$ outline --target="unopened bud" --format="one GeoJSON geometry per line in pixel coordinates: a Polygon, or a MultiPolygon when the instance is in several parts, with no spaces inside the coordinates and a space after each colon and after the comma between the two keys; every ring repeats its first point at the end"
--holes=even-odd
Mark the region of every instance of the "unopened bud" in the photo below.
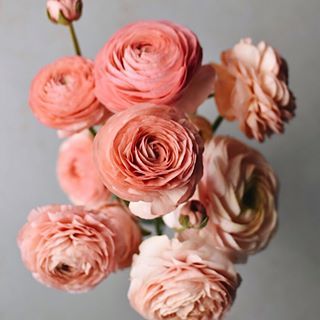
{"type": "Polygon", "coordinates": [[[207,225],[208,219],[207,213],[205,208],[201,203],[200,201],[196,200],[191,200],[184,205],[180,211],[179,222],[183,229],[191,229],[189,228],[201,229],[207,225]]]}
{"type": "Polygon", "coordinates": [[[50,20],[55,23],[64,25],[68,25],[74,21],[78,20],[81,17],[83,4],[81,0],[48,0],[47,3],[47,13],[50,20]]]}

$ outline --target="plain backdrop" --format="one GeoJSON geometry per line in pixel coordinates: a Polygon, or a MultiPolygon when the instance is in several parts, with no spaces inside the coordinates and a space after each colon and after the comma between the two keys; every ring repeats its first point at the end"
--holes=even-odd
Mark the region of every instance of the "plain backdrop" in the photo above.
{"type": "MultiPolygon", "coordinates": [[[[280,229],[267,250],[250,259],[247,265],[238,267],[243,281],[233,308],[227,319],[234,320],[284,320],[319,319],[319,235],[320,147],[320,87],[319,83],[320,65],[320,0],[152,0],[87,0],[85,4],[83,18],[76,25],[84,55],[95,58],[96,53],[116,30],[126,24],[141,19],[169,19],[188,26],[198,34],[205,53],[204,61],[217,60],[221,51],[232,46],[242,37],[251,36],[255,41],[266,40],[278,49],[289,62],[291,86],[296,95],[298,106],[296,118],[287,126],[285,135],[274,136],[261,146],[252,141],[248,142],[261,150],[277,172],[281,181],[280,208],[280,229]]],[[[81,295],[70,295],[46,288],[36,282],[22,264],[16,244],[16,234],[25,221],[28,213],[33,207],[50,203],[66,203],[67,199],[58,187],[55,175],[56,155],[60,142],[53,130],[44,127],[34,119],[28,107],[28,91],[31,79],[42,66],[61,56],[73,53],[67,29],[48,23],[45,12],[45,1],[33,0],[24,1],[0,0],[0,93],[1,113],[0,134],[1,138],[0,161],[0,320],[96,320],[141,319],[130,307],[126,297],[129,281],[129,272],[121,272],[111,277],[90,293],[81,295]]],[[[220,132],[234,135],[247,142],[234,123],[223,123],[220,132]]],[[[209,101],[200,111],[213,119],[216,113],[213,103],[209,101]]]]}

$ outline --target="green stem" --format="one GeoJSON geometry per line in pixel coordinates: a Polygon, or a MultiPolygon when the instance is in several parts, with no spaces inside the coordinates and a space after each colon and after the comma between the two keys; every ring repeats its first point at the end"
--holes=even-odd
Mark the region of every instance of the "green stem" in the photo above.
{"type": "Polygon", "coordinates": [[[158,235],[163,235],[163,229],[164,223],[161,217],[160,217],[158,218],[157,218],[154,220],[155,224],[155,228],[157,236],[158,235]]]}
{"type": "Polygon", "coordinates": [[[216,95],[213,93],[212,93],[208,96],[208,99],[212,98],[216,95]]]}
{"type": "Polygon", "coordinates": [[[72,23],[69,24],[69,29],[73,44],[75,51],[78,56],[81,56],[81,51],[79,43],[74,27],[72,23]]]}
{"type": "Polygon", "coordinates": [[[212,126],[212,132],[215,133],[224,119],[223,117],[219,115],[214,122],[212,126]]]}

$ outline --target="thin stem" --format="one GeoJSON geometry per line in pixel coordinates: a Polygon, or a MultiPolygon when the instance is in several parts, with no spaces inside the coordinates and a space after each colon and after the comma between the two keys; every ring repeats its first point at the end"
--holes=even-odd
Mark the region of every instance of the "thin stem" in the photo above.
{"type": "Polygon", "coordinates": [[[224,119],[223,117],[219,115],[214,122],[212,126],[212,132],[215,133],[224,119]]]}
{"type": "Polygon", "coordinates": [[[160,217],[158,218],[157,218],[154,220],[155,224],[155,228],[157,236],[158,235],[163,235],[163,229],[164,223],[161,217],[160,217]]]}
{"type": "Polygon", "coordinates": [[[79,43],[74,27],[72,23],[69,24],[69,29],[73,44],[75,51],[78,56],[81,56],[81,51],[79,43]]]}
{"type": "Polygon", "coordinates": [[[207,99],[213,98],[215,95],[214,93],[211,93],[208,97],[207,99]]]}

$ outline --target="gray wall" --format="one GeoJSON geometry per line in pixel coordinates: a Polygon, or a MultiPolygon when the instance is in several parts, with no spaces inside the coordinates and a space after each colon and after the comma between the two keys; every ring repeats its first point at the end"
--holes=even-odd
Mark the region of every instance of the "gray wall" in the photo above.
{"type": "MultiPolygon", "coordinates": [[[[256,40],[265,39],[279,49],[287,59],[291,68],[291,86],[297,97],[298,105],[297,116],[287,128],[285,135],[274,137],[259,147],[278,173],[281,180],[280,217],[280,227],[278,233],[267,250],[251,259],[247,266],[238,268],[244,278],[238,297],[228,319],[239,320],[314,320],[318,318],[319,280],[319,180],[320,96],[319,76],[320,72],[320,0],[314,0],[160,0],[90,0],[85,2],[84,16],[76,26],[79,33],[83,51],[88,56],[93,57],[111,34],[126,23],[143,18],[166,18],[187,25],[198,34],[205,51],[205,61],[217,59],[220,51],[231,46],[243,36],[251,36],[256,40]]],[[[28,108],[27,101],[30,81],[41,66],[62,55],[71,54],[72,50],[67,31],[62,27],[56,27],[47,21],[44,9],[45,1],[33,0],[24,1],[0,0],[0,100],[2,112],[0,130],[1,143],[0,156],[0,209],[1,213],[0,234],[0,320],[103,319],[141,319],[130,308],[126,298],[128,283],[128,271],[114,275],[92,292],[84,295],[69,295],[45,288],[35,281],[21,263],[15,240],[18,229],[22,226],[30,209],[35,206],[50,203],[62,203],[67,201],[58,186],[55,176],[55,161],[59,142],[54,132],[44,127],[35,120],[28,108]]],[[[234,124],[224,123],[220,132],[232,134],[244,139],[234,124]]],[[[201,110],[212,119],[215,115],[214,106],[208,103],[201,110]]]]}

